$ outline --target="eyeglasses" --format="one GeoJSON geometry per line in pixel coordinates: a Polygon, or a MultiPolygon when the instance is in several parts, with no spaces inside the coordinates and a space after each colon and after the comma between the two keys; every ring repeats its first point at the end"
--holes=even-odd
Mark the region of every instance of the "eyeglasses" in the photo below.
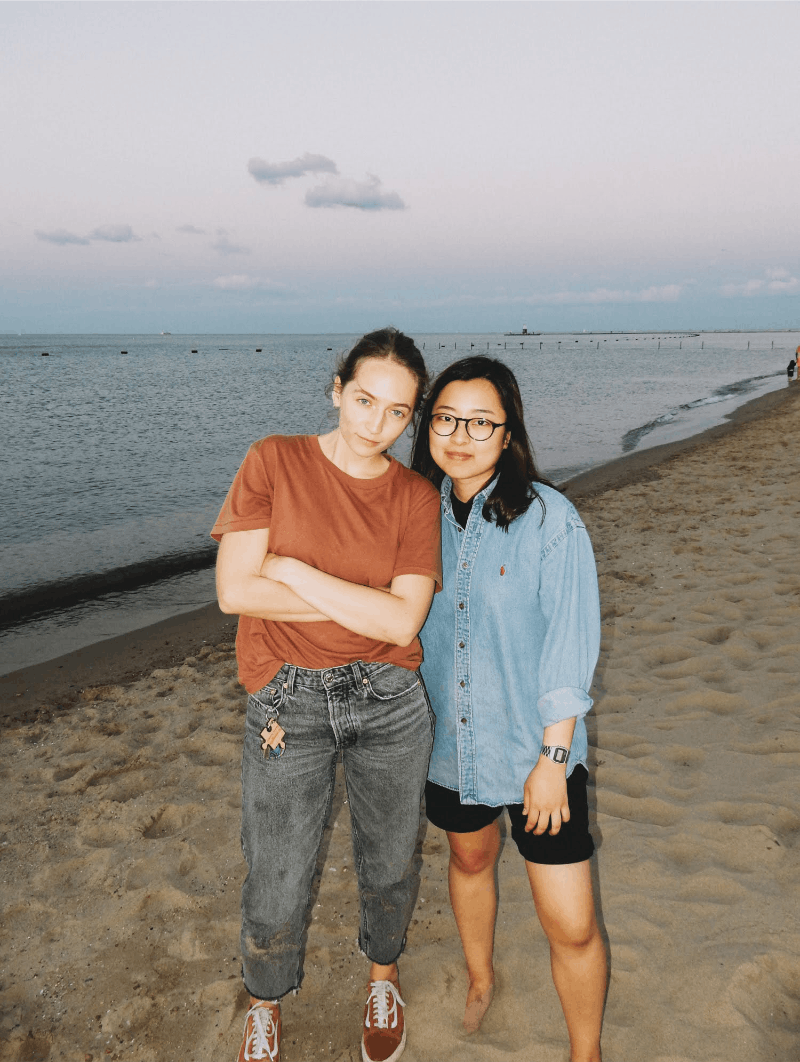
{"type": "Polygon", "coordinates": [[[505,426],[506,422],[500,423],[495,423],[483,418],[459,418],[446,414],[434,414],[431,418],[430,425],[433,431],[440,436],[452,436],[456,430],[459,422],[464,423],[468,436],[475,441],[487,441],[497,428],[505,426]]]}

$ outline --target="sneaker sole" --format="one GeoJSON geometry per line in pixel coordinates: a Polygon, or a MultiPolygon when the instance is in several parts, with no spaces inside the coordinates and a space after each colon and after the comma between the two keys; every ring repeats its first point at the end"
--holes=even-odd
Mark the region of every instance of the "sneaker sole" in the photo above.
{"type": "MultiPolygon", "coordinates": [[[[386,1059],[382,1062],[396,1062],[401,1056],[404,1050],[406,1042],[406,1030],[404,1026],[401,1040],[395,1051],[386,1059]]],[[[362,1039],[361,1048],[362,1062],[376,1062],[368,1056],[363,1038],[362,1039]]]]}

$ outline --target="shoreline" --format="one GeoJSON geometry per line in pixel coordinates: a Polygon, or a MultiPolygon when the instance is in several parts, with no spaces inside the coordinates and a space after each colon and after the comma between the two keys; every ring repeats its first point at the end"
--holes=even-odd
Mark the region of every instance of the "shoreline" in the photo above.
{"type": "MultiPolygon", "coordinates": [[[[205,646],[234,640],[238,620],[219,612],[216,602],[90,645],[44,662],[32,665],[0,676],[0,727],[6,719],[27,723],[43,713],[67,709],[80,700],[82,690],[105,685],[126,685],[146,676],[154,669],[173,666],[205,646]]],[[[565,494],[577,504],[607,491],[658,478],[657,467],[675,456],[693,451],[737,430],[741,425],[767,416],[800,391],[800,387],[788,386],[753,398],[726,415],[726,421],[689,437],[630,453],[576,476],[560,485],[565,494]]]]}

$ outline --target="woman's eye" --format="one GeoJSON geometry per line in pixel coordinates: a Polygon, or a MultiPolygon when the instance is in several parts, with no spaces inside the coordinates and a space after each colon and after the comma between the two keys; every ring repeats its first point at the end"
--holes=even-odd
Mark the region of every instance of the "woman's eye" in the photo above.
{"type": "Polygon", "coordinates": [[[396,409],[391,412],[396,416],[400,418],[404,417],[405,415],[405,411],[396,409]]]}
{"type": "Polygon", "coordinates": [[[433,417],[437,422],[443,424],[447,424],[451,423],[452,419],[449,415],[440,414],[433,417]]]}
{"type": "Polygon", "coordinates": [[[470,422],[477,427],[485,427],[489,422],[484,418],[475,418],[470,422]]]}
{"type": "Polygon", "coordinates": [[[369,404],[369,400],[366,398],[362,397],[357,400],[360,404],[367,405],[369,404]]]}

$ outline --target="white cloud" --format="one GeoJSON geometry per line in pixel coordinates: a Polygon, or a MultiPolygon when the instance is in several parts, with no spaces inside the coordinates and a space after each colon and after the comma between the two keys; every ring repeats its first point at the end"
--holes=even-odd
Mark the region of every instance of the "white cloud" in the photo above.
{"type": "Polygon", "coordinates": [[[343,178],[328,181],[309,190],[305,197],[306,205],[313,207],[349,207],[365,211],[382,210],[402,210],[406,208],[404,202],[396,192],[382,192],[382,183],[379,178],[369,174],[367,180],[363,182],[343,178]]]}
{"type": "Polygon", "coordinates": [[[286,294],[290,290],[284,285],[268,278],[256,277],[245,274],[233,274],[216,277],[212,282],[213,286],[223,291],[252,291],[257,290],[271,292],[275,294],[286,294]]]}
{"type": "Polygon", "coordinates": [[[734,283],[726,284],[719,289],[722,295],[728,297],[747,297],[781,295],[795,294],[800,293],[800,278],[792,276],[786,269],[778,268],[765,271],[765,278],[754,278],[738,284],[734,283]]]}
{"type": "Polygon", "coordinates": [[[212,244],[212,248],[221,254],[225,255],[246,254],[250,254],[250,249],[246,247],[232,243],[227,237],[221,236],[216,242],[212,244]]]}
{"type": "Polygon", "coordinates": [[[207,231],[190,224],[186,224],[177,227],[176,231],[183,234],[200,235],[205,235],[207,231]]]}
{"type": "Polygon", "coordinates": [[[300,177],[308,173],[326,172],[335,174],[339,172],[334,161],[322,155],[306,153],[304,155],[289,161],[271,163],[259,157],[252,157],[247,164],[247,169],[256,181],[272,185],[282,185],[287,178],[300,177]]]}
{"type": "Polygon", "coordinates": [[[53,243],[59,245],[86,245],[90,242],[87,238],[82,237],[63,229],[58,229],[47,232],[39,230],[35,230],[35,236],[40,240],[53,243]]]}
{"type": "Polygon", "coordinates": [[[135,235],[130,225],[104,225],[96,228],[89,234],[89,239],[117,243],[138,242],[142,238],[135,235]]]}

